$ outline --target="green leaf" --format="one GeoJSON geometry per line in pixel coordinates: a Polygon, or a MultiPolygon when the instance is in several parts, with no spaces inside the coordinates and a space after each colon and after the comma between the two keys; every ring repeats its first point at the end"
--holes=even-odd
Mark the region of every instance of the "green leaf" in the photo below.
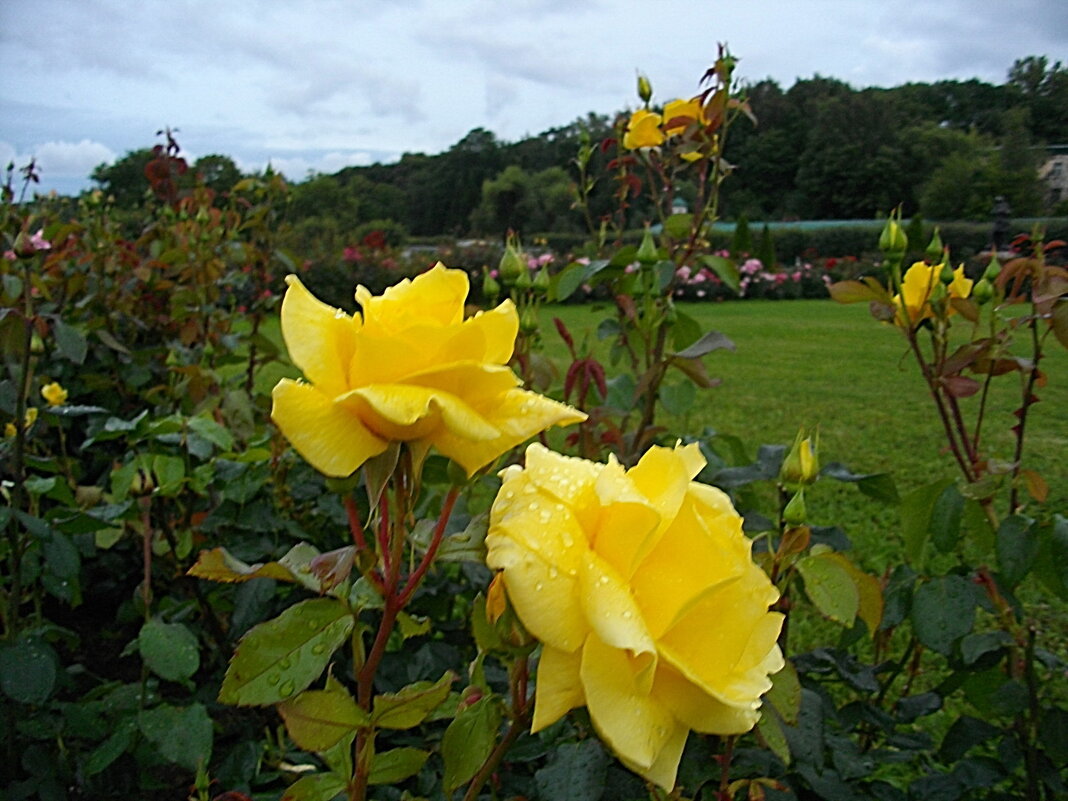
{"type": "Polygon", "coordinates": [[[962,715],[954,721],[947,732],[939,748],[939,754],[946,763],[954,763],[958,761],[973,747],[1001,733],[1001,729],[982,720],[966,715],[962,715]]]}
{"type": "Polygon", "coordinates": [[[929,528],[932,542],[937,549],[943,553],[950,553],[956,547],[959,537],[965,499],[954,484],[950,484],[941,493],[935,502],[932,508],[929,528]]]}
{"type": "Polygon", "coordinates": [[[706,267],[713,271],[733,292],[738,293],[740,288],[740,275],[736,264],[731,260],[721,256],[715,255],[707,255],[700,258],[701,263],[706,267]]]}
{"type": "Polygon", "coordinates": [[[689,213],[678,213],[670,215],[664,222],[663,229],[669,236],[675,239],[682,239],[689,236],[693,219],[693,215],[689,213]]]}
{"type": "Polygon", "coordinates": [[[83,334],[57,317],[54,321],[54,332],[59,353],[65,358],[77,364],[82,364],[87,354],[87,342],[83,334]]]}
{"type": "Polygon", "coordinates": [[[904,496],[901,501],[900,514],[902,533],[906,558],[911,564],[918,565],[922,563],[925,545],[930,532],[930,527],[934,505],[945,489],[953,483],[951,479],[943,479],[921,487],[904,496]]]}
{"type": "Polygon", "coordinates": [[[110,736],[90,752],[83,765],[84,776],[93,776],[104,770],[123,754],[131,746],[136,728],[136,721],[132,718],[124,718],[118,724],[110,736]]]}
{"type": "Polygon", "coordinates": [[[207,765],[212,752],[212,723],[204,706],[198,703],[185,708],[164,705],[141,713],[139,723],[141,731],[148,740],[152,742],[164,758],[193,772],[201,764],[207,765]]]}
{"type": "Polygon", "coordinates": [[[1010,588],[1016,586],[1026,576],[1033,566],[1039,550],[1040,542],[1033,520],[1021,515],[1011,515],[1001,522],[996,535],[995,546],[999,569],[999,576],[1010,588]]]}
{"type": "Polygon", "coordinates": [[[582,742],[560,746],[550,758],[549,764],[537,771],[535,775],[538,797],[558,801],[600,801],[604,794],[608,760],[607,754],[596,739],[589,739],[582,742]]]}
{"type": "Polygon", "coordinates": [[[181,490],[185,476],[185,463],[181,457],[163,454],[155,454],[152,459],[152,471],[156,479],[158,493],[166,497],[176,496],[181,490]]]}
{"type": "Polygon", "coordinates": [[[845,304],[875,301],[880,299],[880,295],[870,286],[859,281],[851,280],[846,280],[831,284],[828,288],[831,296],[836,302],[845,304]]]}
{"type": "Polygon", "coordinates": [[[167,624],[154,617],[142,626],[138,639],[138,645],[141,656],[147,667],[159,676],[170,681],[182,681],[190,678],[199,668],[199,654],[197,640],[185,625],[179,623],[167,624]]]}
{"type": "Polygon", "coordinates": [[[712,331],[706,333],[685,349],[674,354],[676,356],[682,358],[698,358],[716,350],[723,349],[733,351],[737,348],[732,340],[720,332],[712,331]]]}
{"type": "Polygon", "coordinates": [[[1040,551],[1034,569],[1038,577],[1049,591],[1063,600],[1068,600],[1068,519],[1056,513],[1053,517],[1052,523],[1042,529],[1044,535],[1041,539],[1040,551]]]}
{"type": "Polygon", "coordinates": [[[17,702],[34,705],[43,704],[51,695],[54,688],[57,672],[57,658],[51,647],[42,641],[25,639],[0,648],[0,687],[7,696],[17,702]]]}
{"type": "Polygon", "coordinates": [[[206,415],[189,418],[188,423],[190,430],[225,451],[229,451],[233,446],[234,440],[233,436],[228,429],[206,415]]]}
{"type": "Polygon", "coordinates": [[[345,791],[347,780],[334,772],[307,775],[302,777],[288,787],[283,794],[281,801],[330,801],[345,791]]]}
{"type": "Polygon", "coordinates": [[[412,728],[420,723],[447,698],[451,685],[457,677],[452,671],[446,671],[438,682],[421,681],[408,685],[396,693],[384,693],[375,697],[373,709],[372,720],[375,725],[383,728],[402,729],[412,728]]]}
{"type": "Polygon", "coordinates": [[[291,700],[279,704],[277,708],[293,741],[301,748],[308,751],[317,752],[328,750],[356,729],[368,725],[371,719],[339,684],[330,689],[304,691],[291,700]]]}
{"type": "Polygon", "coordinates": [[[796,669],[791,661],[787,660],[783,669],[772,677],[772,687],[765,695],[765,700],[771,703],[784,721],[791,725],[796,725],[800,711],[801,699],[801,687],[796,669]]]}
{"type": "Polygon", "coordinates": [[[681,416],[691,411],[698,391],[692,382],[683,381],[678,383],[662,384],[659,393],[659,399],[665,410],[671,415],[681,416]]]}
{"type": "Polygon", "coordinates": [[[858,612],[860,603],[859,592],[850,574],[834,557],[833,553],[813,550],[811,554],[798,561],[797,568],[804,580],[805,593],[820,612],[825,616],[846,626],[851,626],[858,612]]]}
{"type": "Polygon", "coordinates": [[[368,782],[372,785],[387,785],[399,783],[419,772],[429,756],[429,752],[409,747],[402,747],[375,754],[369,775],[368,782]]]}
{"type": "Polygon", "coordinates": [[[443,785],[447,796],[471,779],[489,756],[495,746],[501,715],[495,699],[491,696],[485,696],[473,704],[460,710],[443,735],[441,749],[444,765],[443,785]]]}
{"type": "Polygon", "coordinates": [[[791,761],[791,752],[779,718],[774,710],[769,709],[764,711],[761,715],[757,725],[757,733],[764,745],[782,761],[785,765],[789,765],[791,761]]]}
{"type": "Polygon", "coordinates": [[[335,651],[346,639],[355,623],[352,614],[344,603],[327,597],[300,602],[289,608],[276,618],[258,625],[249,631],[241,640],[227,670],[219,695],[219,702],[236,705],[268,705],[282,701],[305,688],[320,675],[335,651]]]}
{"type": "Polygon", "coordinates": [[[563,301],[570,297],[587,279],[588,266],[573,262],[553,278],[551,297],[557,301],[563,301]]]}
{"type": "Polygon", "coordinates": [[[954,574],[934,578],[919,586],[913,596],[911,618],[916,636],[923,645],[944,655],[949,655],[955,642],[972,630],[977,600],[974,586],[965,578],[954,574]]]}

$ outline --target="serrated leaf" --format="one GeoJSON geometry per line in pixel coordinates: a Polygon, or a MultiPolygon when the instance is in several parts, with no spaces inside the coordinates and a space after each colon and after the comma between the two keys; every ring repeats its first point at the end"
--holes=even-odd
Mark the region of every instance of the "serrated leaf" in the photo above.
{"type": "Polygon", "coordinates": [[[233,447],[234,439],[230,431],[224,426],[207,416],[197,416],[188,419],[188,425],[190,430],[212,443],[222,450],[227,451],[233,447]]]}
{"type": "Polygon", "coordinates": [[[277,562],[247,564],[233,556],[224,547],[219,547],[200,552],[197,562],[187,571],[188,575],[208,580],[226,583],[235,583],[247,581],[253,578],[268,578],[292,582],[297,580],[290,571],[277,562]]]}
{"type": "Polygon", "coordinates": [[[368,713],[360,708],[343,688],[336,684],[333,688],[325,690],[309,690],[301,693],[294,698],[279,704],[277,708],[285,723],[289,735],[300,748],[314,752],[327,751],[357,728],[367,726],[370,721],[368,713]]]}
{"type": "Polygon", "coordinates": [[[420,723],[447,698],[451,685],[457,677],[452,671],[448,671],[436,682],[422,681],[411,684],[394,693],[382,693],[374,698],[372,720],[375,725],[383,728],[402,729],[412,728],[420,723]]]}
{"type": "Polygon", "coordinates": [[[446,796],[471,779],[493,751],[501,721],[500,711],[493,696],[485,696],[473,704],[459,711],[444,733],[441,745],[441,751],[445,766],[443,780],[446,796]]]}
{"type": "Polygon", "coordinates": [[[1019,584],[1032,568],[1039,551],[1040,542],[1033,520],[1021,515],[1012,515],[1002,520],[996,535],[995,546],[999,569],[999,576],[1011,588],[1019,584]]]}
{"type": "Polygon", "coordinates": [[[784,721],[792,725],[796,725],[800,711],[801,701],[801,687],[796,669],[791,661],[787,660],[782,670],[772,676],[772,687],[765,695],[765,700],[771,703],[784,721]]]}
{"type": "Polygon", "coordinates": [[[701,258],[700,260],[703,265],[709,269],[734,292],[738,294],[740,287],[740,275],[736,264],[732,261],[724,257],[716,255],[709,255],[701,258]]]}
{"type": "Polygon", "coordinates": [[[976,596],[972,585],[965,578],[955,575],[947,575],[934,578],[919,586],[913,594],[911,616],[914,631],[921,644],[944,655],[950,654],[954,643],[972,630],[976,605],[976,596]]]}
{"type": "Polygon", "coordinates": [[[54,332],[59,353],[65,358],[76,364],[83,364],[87,354],[87,341],[82,333],[57,317],[54,321],[54,332]]]}
{"type": "Polygon", "coordinates": [[[805,593],[820,613],[833,620],[847,626],[851,626],[858,612],[860,600],[857,588],[850,574],[834,557],[832,553],[813,553],[797,562],[797,568],[803,578],[805,593]]]}
{"type": "Polygon", "coordinates": [[[777,756],[784,764],[789,765],[792,758],[788,742],[782,728],[780,721],[773,710],[767,710],[762,713],[757,725],[757,733],[763,744],[777,756]]]}
{"type": "Polygon", "coordinates": [[[914,490],[903,497],[899,511],[905,554],[910,563],[917,565],[922,562],[925,546],[929,535],[932,512],[935,503],[946,488],[953,483],[951,479],[942,479],[914,490]]]}
{"type": "Polygon", "coordinates": [[[185,625],[179,623],[168,624],[154,617],[142,626],[138,639],[139,652],[147,667],[159,676],[170,681],[182,681],[190,678],[199,668],[199,653],[197,640],[185,625]]]}
{"type": "Polygon", "coordinates": [[[395,784],[409,778],[419,772],[429,756],[429,752],[409,747],[402,747],[375,754],[369,775],[368,782],[372,785],[386,785],[395,784]]]}
{"type": "Polygon", "coordinates": [[[202,764],[206,766],[210,758],[212,749],[212,723],[204,706],[198,703],[189,707],[181,708],[164,705],[141,713],[138,723],[141,731],[153,744],[164,758],[193,772],[202,764]]]}
{"type": "Polygon", "coordinates": [[[24,639],[0,648],[0,689],[10,698],[21,703],[37,705],[43,704],[51,695],[54,688],[57,674],[57,657],[51,646],[41,641],[24,639]]]}
{"type": "Polygon", "coordinates": [[[307,775],[302,777],[287,787],[282,796],[282,801],[330,801],[343,792],[347,785],[347,780],[333,772],[307,775]]]}
{"type": "Polygon", "coordinates": [[[344,603],[327,597],[300,602],[289,608],[276,618],[255,626],[241,640],[227,670],[219,695],[219,702],[237,705],[266,705],[280,702],[307,688],[323,671],[335,651],[346,639],[354,624],[353,615],[344,603]]]}
{"type": "Polygon", "coordinates": [[[864,302],[877,301],[881,299],[880,294],[867,284],[854,280],[846,280],[830,284],[828,288],[831,297],[837,302],[845,304],[864,302]]]}
{"type": "Polygon", "coordinates": [[[956,546],[959,538],[961,522],[965,503],[965,499],[955,485],[949,484],[939,495],[932,507],[929,528],[932,542],[938,550],[944,553],[951,553],[956,546]]]}
{"type": "Polygon", "coordinates": [[[605,781],[608,765],[608,756],[596,739],[588,739],[581,742],[563,745],[556,749],[547,765],[536,772],[535,777],[539,798],[550,798],[554,801],[600,801],[605,791],[605,781]]]}

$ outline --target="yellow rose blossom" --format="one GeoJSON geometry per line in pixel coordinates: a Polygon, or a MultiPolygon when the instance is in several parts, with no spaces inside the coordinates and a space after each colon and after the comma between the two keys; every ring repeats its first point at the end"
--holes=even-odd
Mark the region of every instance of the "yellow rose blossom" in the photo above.
{"type": "Polygon", "coordinates": [[[41,392],[42,397],[48,402],[50,406],[60,406],[67,402],[68,392],[57,382],[52,382],[42,387],[41,392]]]}
{"type": "Polygon", "coordinates": [[[623,138],[623,146],[628,149],[635,149],[660,146],[666,138],[660,127],[662,118],[659,114],[643,109],[638,109],[631,117],[627,125],[627,129],[623,138]]]}
{"type": "Polygon", "coordinates": [[[290,276],[281,311],[282,332],[292,361],[302,370],[308,383],[282,379],[273,390],[272,418],[300,454],[319,471],[330,476],[348,476],[370,458],[383,452],[393,440],[432,446],[461,465],[470,474],[529,437],[549,427],[581,421],[586,416],[573,408],[519,388],[520,381],[508,366],[518,328],[518,317],[512,301],[464,320],[464,303],[470,287],[467,274],[439,264],[413,280],[406,279],[377,296],[361,285],[355,292],[363,314],[349,315],[316,299],[295,276],[290,276]]]}
{"type": "Polygon", "coordinates": [[[703,123],[705,119],[699,97],[688,100],[677,99],[667,103],[664,107],[663,117],[665,133],[669,136],[683,133],[690,123],[695,121],[703,123]]]}
{"type": "MultiPolygon", "coordinates": [[[[924,262],[916,262],[906,272],[902,281],[901,293],[894,298],[897,311],[896,321],[898,325],[914,326],[935,314],[929,301],[940,284],[940,275],[944,265],[940,264],[929,265],[924,262]]],[[[973,282],[965,277],[962,264],[953,273],[953,280],[947,287],[949,298],[967,298],[971,293],[973,282]]],[[[953,313],[952,306],[947,313],[953,313]]]]}
{"type": "MultiPolygon", "coordinates": [[[[25,411],[23,426],[23,431],[28,431],[34,424],[38,418],[39,410],[35,407],[28,407],[25,411]]],[[[13,421],[5,424],[4,434],[6,438],[14,438],[17,434],[16,427],[13,421]]]]}
{"type": "Polygon", "coordinates": [[[502,572],[510,601],[524,626],[543,643],[537,675],[533,731],[547,727],[573,708],[585,705],[599,734],[628,767],[667,790],[672,788],[688,731],[729,735],[748,731],[759,719],[760,696],[771,687],[769,676],[785,664],[776,642],[782,623],[781,614],[768,611],[779,594],[762,570],[751,561],[751,543],[742,532],[741,519],[723,492],[692,480],[706,463],[696,445],[651,448],[630,471],[612,459],[606,465],[558,455],[535,443],[527,448],[525,467],[508,467],[492,509],[487,543],[487,565],[502,572]]]}

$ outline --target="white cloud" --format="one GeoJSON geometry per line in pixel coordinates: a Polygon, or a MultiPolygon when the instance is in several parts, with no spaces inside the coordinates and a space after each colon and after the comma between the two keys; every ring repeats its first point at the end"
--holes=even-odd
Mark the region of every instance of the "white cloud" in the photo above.
{"type": "Polygon", "coordinates": [[[333,173],[349,166],[360,166],[372,163],[372,155],[364,151],[354,151],[344,152],[336,151],[309,158],[305,156],[274,156],[261,163],[238,162],[240,168],[244,171],[263,170],[269,162],[274,169],[293,181],[303,180],[311,173],[333,173]]]}

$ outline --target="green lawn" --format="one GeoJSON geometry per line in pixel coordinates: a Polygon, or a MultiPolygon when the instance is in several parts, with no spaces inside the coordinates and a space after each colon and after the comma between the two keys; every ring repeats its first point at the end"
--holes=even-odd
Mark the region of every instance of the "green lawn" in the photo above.
{"type": "MultiPolygon", "coordinates": [[[[701,392],[692,411],[682,419],[659,418],[676,432],[697,434],[706,427],[741,437],[754,453],[759,443],[791,443],[800,425],[819,427],[822,462],[842,461],[856,472],[891,472],[903,492],[943,476],[956,476],[952,455],[945,451],[940,422],[899,330],[871,319],[865,304],[845,306],[826,300],[684,304],[680,308],[700,322],[704,330],[722,331],[736,343],[736,352],[719,351],[704,358],[711,374],[724,380],[721,386],[701,392]]],[[[1068,353],[1050,336],[1044,366],[1050,381],[1038,394],[1042,401],[1032,409],[1025,465],[1042,473],[1051,488],[1047,506],[1064,513],[1068,504],[1068,353]]],[[[809,506],[814,522],[843,525],[857,546],[859,559],[877,570],[899,558],[896,512],[862,496],[851,486],[822,480],[811,495],[809,506]]],[[[1010,431],[1020,392],[1015,376],[997,378],[984,436],[995,458],[1011,459],[1010,431]]],[[[578,339],[584,331],[590,335],[608,310],[587,305],[544,308],[546,350],[555,358],[565,356],[550,320],[560,315],[578,339]]]]}

